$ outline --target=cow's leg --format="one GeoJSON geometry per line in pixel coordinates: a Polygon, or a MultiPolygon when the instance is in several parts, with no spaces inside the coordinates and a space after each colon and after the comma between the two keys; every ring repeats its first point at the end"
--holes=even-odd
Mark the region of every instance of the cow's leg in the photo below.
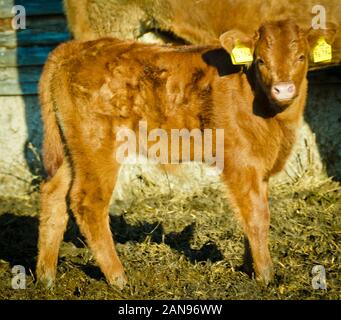
{"type": "Polygon", "coordinates": [[[43,283],[48,287],[52,286],[55,279],[59,248],[65,231],[68,220],[66,197],[70,184],[71,177],[68,165],[64,162],[62,165],[57,171],[52,179],[44,183],[41,187],[41,208],[39,230],[38,252],[39,251],[36,271],[38,280],[43,283]]]}
{"type": "Polygon", "coordinates": [[[235,171],[232,175],[225,174],[225,179],[228,187],[230,198],[235,209],[239,216],[243,226],[245,234],[247,238],[245,251],[246,249],[245,257],[249,256],[247,250],[251,250],[254,270],[258,279],[262,280],[267,284],[273,279],[273,269],[268,244],[268,240],[270,221],[270,213],[268,205],[268,182],[258,177],[256,169],[251,168],[239,174],[235,171]]]}
{"type": "Polygon", "coordinates": [[[85,237],[88,244],[100,268],[104,274],[109,284],[115,285],[122,289],[127,281],[125,276],[123,267],[116,252],[115,247],[110,228],[109,217],[109,206],[110,200],[114,187],[118,170],[118,165],[111,165],[105,166],[105,161],[100,161],[99,167],[88,165],[82,169],[75,167],[75,180],[72,187],[70,200],[71,204],[71,208],[82,233],[85,237]]]}

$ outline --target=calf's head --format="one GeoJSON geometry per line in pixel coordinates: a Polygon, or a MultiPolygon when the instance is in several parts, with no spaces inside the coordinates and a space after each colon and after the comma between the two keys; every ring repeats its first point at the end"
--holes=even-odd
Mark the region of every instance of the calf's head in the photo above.
{"type": "Polygon", "coordinates": [[[220,40],[223,47],[231,54],[233,49],[238,42],[250,48],[253,54],[253,66],[255,71],[257,83],[267,96],[270,102],[282,111],[286,109],[294,100],[299,94],[301,85],[306,76],[308,68],[310,51],[314,48],[319,38],[323,36],[328,43],[332,43],[335,32],[333,28],[322,30],[301,30],[292,20],[281,20],[283,21],[270,22],[263,24],[254,36],[249,36],[238,30],[231,30],[221,35],[220,40]]]}

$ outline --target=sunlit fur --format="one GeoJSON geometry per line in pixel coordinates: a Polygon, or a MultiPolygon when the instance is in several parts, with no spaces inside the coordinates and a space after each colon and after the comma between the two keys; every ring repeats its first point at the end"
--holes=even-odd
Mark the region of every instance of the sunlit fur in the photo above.
{"type": "Polygon", "coordinates": [[[41,187],[41,208],[39,234],[39,254],[37,268],[38,279],[51,285],[55,279],[58,251],[68,219],[68,210],[71,210],[98,264],[109,283],[122,288],[126,282],[123,266],[117,255],[109,226],[108,207],[120,165],[115,160],[115,152],[120,144],[116,140],[116,131],[123,126],[137,131],[139,121],[147,121],[149,129],[162,128],[168,132],[174,128],[224,129],[224,168],[222,178],[226,185],[228,198],[241,222],[248,242],[247,254],[251,248],[254,270],[258,278],[267,284],[274,277],[268,243],[270,216],[268,201],[268,181],[271,175],[281,171],[291,151],[302,118],[307,92],[307,61],[298,61],[298,56],[303,52],[308,55],[307,34],[305,38],[296,25],[289,21],[266,23],[259,31],[259,39],[251,38],[237,30],[231,30],[221,36],[221,46],[196,46],[178,47],[150,45],[108,38],[87,42],[74,41],[61,45],[50,54],[40,81],[40,96],[44,129],[44,162],[49,178],[41,187]],[[272,81],[292,79],[297,84],[297,97],[284,109],[277,110],[269,99],[268,89],[272,81]],[[259,68],[256,60],[249,69],[233,66],[228,54],[235,45],[236,39],[240,39],[251,46],[253,52],[264,60],[266,67],[259,68]],[[274,39],[269,46],[269,39],[274,39]]]}
{"type": "MultiPolygon", "coordinates": [[[[308,67],[309,51],[309,46],[305,32],[299,29],[293,21],[286,24],[282,23],[278,24],[268,24],[266,28],[261,28],[259,32],[259,40],[255,49],[256,67],[259,83],[270,100],[273,100],[270,93],[272,87],[275,83],[286,82],[293,82],[298,89],[302,83],[308,67]]],[[[292,103],[292,101],[287,101],[283,102],[277,101],[272,102],[280,107],[284,108],[292,103]]],[[[299,90],[297,91],[295,99],[299,90]]]]}

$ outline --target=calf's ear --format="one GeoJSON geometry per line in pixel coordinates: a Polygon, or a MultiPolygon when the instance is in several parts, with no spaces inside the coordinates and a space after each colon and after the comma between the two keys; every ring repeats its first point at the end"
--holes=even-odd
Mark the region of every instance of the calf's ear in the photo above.
{"type": "Polygon", "coordinates": [[[255,46],[255,44],[259,37],[258,33],[257,33],[253,36],[248,35],[241,31],[237,30],[231,30],[222,34],[219,39],[222,46],[229,54],[231,54],[233,49],[236,45],[238,42],[250,48],[251,52],[253,53],[255,46]]]}
{"type": "Polygon", "coordinates": [[[327,25],[325,29],[316,29],[310,28],[307,32],[307,39],[309,43],[310,49],[313,49],[316,45],[318,41],[321,37],[323,37],[329,45],[332,45],[335,39],[335,37],[337,30],[337,25],[333,23],[327,23],[327,25]]]}

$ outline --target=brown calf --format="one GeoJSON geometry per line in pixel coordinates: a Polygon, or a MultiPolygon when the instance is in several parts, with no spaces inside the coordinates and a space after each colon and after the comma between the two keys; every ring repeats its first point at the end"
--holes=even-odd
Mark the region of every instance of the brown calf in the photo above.
{"type": "MultiPolygon", "coordinates": [[[[41,208],[37,273],[39,280],[51,285],[55,279],[58,251],[68,219],[67,208],[71,209],[82,232],[108,282],[123,288],[126,281],[122,265],[117,255],[109,226],[108,206],[114,187],[119,166],[114,155],[120,144],[116,138],[118,128],[125,127],[137,131],[140,120],[147,121],[149,129],[162,128],[167,131],[175,128],[224,129],[224,169],[222,175],[227,187],[229,198],[242,223],[252,254],[254,269],[258,278],[268,283],[273,275],[268,243],[270,216],[268,204],[268,178],[282,169],[295,141],[296,131],[300,124],[306,100],[307,88],[306,78],[310,48],[316,41],[316,34],[312,37],[289,20],[265,23],[254,36],[250,37],[238,31],[229,31],[220,37],[222,47],[206,46],[177,47],[150,45],[107,38],[83,43],[75,41],[61,45],[51,54],[44,69],[40,84],[40,92],[44,129],[44,164],[50,178],[41,188],[41,208]],[[248,69],[232,66],[229,54],[238,40],[253,50],[254,61],[248,69]]],[[[327,40],[333,32],[325,29],[324,34],[327,40]]]]}

